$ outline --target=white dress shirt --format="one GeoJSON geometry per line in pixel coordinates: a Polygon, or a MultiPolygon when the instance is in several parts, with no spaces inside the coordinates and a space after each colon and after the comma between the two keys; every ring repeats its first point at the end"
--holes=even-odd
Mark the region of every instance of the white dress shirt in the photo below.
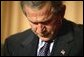
{"type": "MultiPolygon", "coordinates": [[[[44,46],[45,42],[40,39],[39,38],[39,42],[37,52],[37,56],[39,54],[39,50],[44,46]]],[[[50,43],[50,45],[49,50],[51,54],[51,52],[53,47],[54,41],[50,43]]]]}

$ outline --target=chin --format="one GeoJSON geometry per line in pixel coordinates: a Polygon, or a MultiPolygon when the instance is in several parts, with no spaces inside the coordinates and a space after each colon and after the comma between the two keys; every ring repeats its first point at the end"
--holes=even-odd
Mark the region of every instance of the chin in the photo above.
{"type": "Polygon", "coordinates": [[[43,36],[42,34],[37,36],[39,37],[39,38],[44,41],[48,41],[51,40],[51,36],[50,35],[48,36],[43,36]]]}
{"type": "Polygon", "coordinates": [[[41,37],[43,38],[39,38],[44,41],[49,41],[50,39],[51,38],[47,38],[41,37]]]}

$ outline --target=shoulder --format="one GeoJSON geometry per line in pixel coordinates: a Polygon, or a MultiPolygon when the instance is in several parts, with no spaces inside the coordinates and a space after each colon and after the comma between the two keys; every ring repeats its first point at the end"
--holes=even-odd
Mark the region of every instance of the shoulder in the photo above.
{"type": "Polygon", "coordinates": [[[72,37],[72,41],[69,42],[69,43],[71,46],[71,50],[70,55],[81,55],[79,56],[83,55],[83,25],[81,24],[77,24],[73,22],[66,20],[64,20],[65,29],[69,29],[70,33],[71,31],[71,36],[69,36],[68,39],[71,37],[72,37]]]}
{"type": "Polygon", "coordinates": [[[62,21],[65,23],[63,23],[65,27],[64,26],[64,30],[68,30],[65,32],[69,32],[67,31],[71,32],[72,36],[73,34],[74,41],[75,39],[78,43],[79,40],[81,44],[83,41],[83,25],[81,24],[77,24],[73,22],[66,20],[62,21]],[[67,27],[67,28],[66,29],[66,27],[67,27]]]}
{"type": "Polygon", "coordinates": [[[83,32],[83,25],[81,24],[77,24],[71,21],[67,20],[64,19],[63,22],[64,25],[71,29],[73,29],[73,31],[78,33],[79,32],[83,32]]]}
{"type": "Polygon", "coordinates": [[[69,28],[70,31],[71,29],[73,38],[77,44],[81,44],[82,46],[83,42],[83,25],[81,24],[77,24],[73,22],[69,21],[67,21],[66,19],[65,24],[69,25],[66,27],[69,28]]]}
{"type": "Polygon", "coordinates": [[[29,35],[29,38],[31,34],[32,36],[33,32],[30,30],[32,29],[28,29],[28,30],[15,34],[8,37],[5,41],[6,44],[11,45],[15,45],[20,43],[26,39],[26,37],[27,39],[29,35]]]}
{"type": "Polygon", "coordinates": [[[28,30],[15,34],[10,36],[5,40],[4,49],[3,55],[7,56],[14,55],[16,55],[19,51],[20,53],[21,48],[22,50],[23,45],[22,45],[24,41],[28,40],[26,41],[29,42],[31,41],[31,37],[35,35],[32,31],[33,30],[29,29],[28,30]]]}

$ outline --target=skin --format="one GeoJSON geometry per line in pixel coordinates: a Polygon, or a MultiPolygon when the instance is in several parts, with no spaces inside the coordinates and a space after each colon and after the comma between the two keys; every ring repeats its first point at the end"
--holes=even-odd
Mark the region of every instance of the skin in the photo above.
{"type": "Polygon", "coordinates": [[[61,24],[60,20],[62,19],[64,14],[60,15],[55,15],[53,12],[53,6],[52,8],[50,4],[46,4],[46,5],[42,7],[42,8],[38,10],[39,9],[33,9],[30,7],[26,5],[24,5],[24,9],[23,9],[26,14],[27,17],[30,22],[31,28],[34,33],[42,40],[44,41],[48,41],[51,40],[54,33],[54,32],[58,32],[58,31],[60,28],[61,24]]]}

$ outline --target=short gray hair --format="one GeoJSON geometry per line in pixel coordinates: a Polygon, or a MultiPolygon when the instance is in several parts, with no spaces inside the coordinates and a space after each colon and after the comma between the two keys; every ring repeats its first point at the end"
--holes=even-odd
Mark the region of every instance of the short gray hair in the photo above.
{"type": "Polygon", "coordinates": [[[22,10],[25,4],[29,6],[34,9],[37,8],[41,8],[44,4],[44,7],[46,3],[50,2],[52,6],[53,6],[55,10],[54,9],[54,13],[58,13],[62,10],[60,6],[64,4],[63,3],[62,1],[21,1],[21,4],[20,2],[22,10]]]}

